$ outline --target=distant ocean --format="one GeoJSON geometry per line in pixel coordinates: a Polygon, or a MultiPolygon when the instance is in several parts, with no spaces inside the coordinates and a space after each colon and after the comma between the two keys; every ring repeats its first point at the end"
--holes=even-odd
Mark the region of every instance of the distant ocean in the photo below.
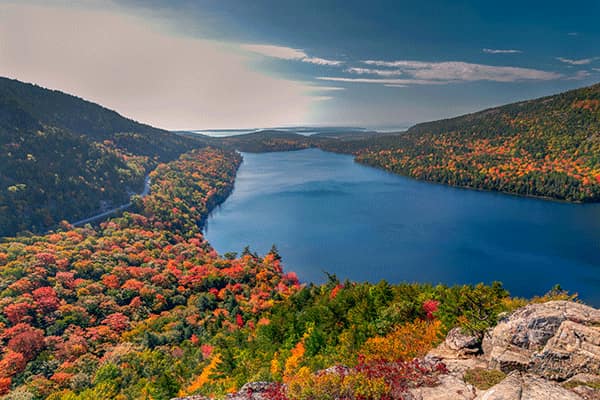
{"type": "Polygon", "coordinates": [[[190,130],[188,132],[201,134],[213,137],[221,137],[241,135],[266,130],[273,130],[296,133],[308,136],[319,133],[348,132],[361,132],[365,131],[388,132],[394,132],[407,130],[407,126],[397,127],[365,128],[359,127],[328,126],[326,127],[310,127],[298,126],[296,127],[274,127],[262,128],[240,129],[212,129],[190,130]]]}

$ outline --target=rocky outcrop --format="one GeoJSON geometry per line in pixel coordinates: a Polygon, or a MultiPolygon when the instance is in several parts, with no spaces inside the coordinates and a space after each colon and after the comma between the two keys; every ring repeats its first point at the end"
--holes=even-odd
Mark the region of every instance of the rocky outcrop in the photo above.
{"type": "Polygon", "coordinates": [[[564,380],[578,373],[598,373],[600,369],[600,311],[585,305],[567,301],[554,301],[549,303],[532,304],[518,310],[499,323],[493,330],[484,337],[482,346],[484,354],[491,368],[498,368],[506,372],[514,370],[530,371],[550,379],[564,380]]]}
{"type": "Polygon", "coordinates": [[[426,358],[436,362],[443,361],[446,367],[451,374],[461,375],[467,370],[477,368],[487,368],[487,363],[484,359],[475,356],[481,353],[481,338],[475,335],[470,335],[465,333],[459,328],[453,328],[448,334],[444,342],[434,349],[430,351],[426,358]]]}
{"type": "MultiPolygon", "coordinates": [[[[503,318],[497,325],[484,336],[479,354],[473,337],[452,331],[441,345],[430,352],[428,356],[443,362],[451,375],[457,378],[465,376],[465,371],[481,368],[489,370],[498,369],[508,373],[505,379],[486,390],[476,390],[478,400],[535,400],[539,399],[600,400],[600,314],[600,310],[581,304],[567,301],[553,301],[545,303],[528,305],[503,318]]],[[[439,390],[452,390],[459,385],[455,382],[449,385],[442,381],[439,390]]],[[[438,396],[423,396],[422,400],[435,400],[438,396]]]]}

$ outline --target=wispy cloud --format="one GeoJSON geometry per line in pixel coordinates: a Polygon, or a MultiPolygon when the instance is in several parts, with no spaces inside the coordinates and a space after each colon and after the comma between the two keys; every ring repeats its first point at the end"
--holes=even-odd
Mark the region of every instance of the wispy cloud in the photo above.
{"type": "MultiPolygon", "coordinates": [[[[513,82],[527,80],[551,80],[561,78],[561,74],[554,72],[528,68],[486,65],[455,61],[449,62],[427,62],[408,60],[389,61],[373,60],[365,60],[364,64],[380,68],[350,68],[345,71],[355,74],[365,75],[367,74],[385,77],[402,76],[401,82],[396,82],[391,84],[434,84],[458,82],[486,81],[507,82],[513,82]]],[[[385,80],[381,80],[383,84],[389,84],[385,80]]]]}
{"type": "Polygon", "coordinates": [[[338,66],[344,63],[341,61],[309,56],[304,50],[282,46],[259,44],[243,44],[239,46],[244,50],[267,57],[288,60],[295,60],[318,65],[331,66],[338,66]]]}
{"type": "Polygon", "coordinates": [[[239,46],[245,50],[251,52],[263,55],[264,56],[276,58],[289,60],[300,59],[307,57],[306,53],[301,50],[287,47],[271,45],[251,44],[243,44],[239,46]]]}
{"type": "Polygon", "coordinates": [[[524,53],[520,50],[514,49],[498,49],[484,48],[481,50],[485,53],[492,54],[515,54],[524,53]]]}
{"type": "Polygon", "coordinates": [[[367,68],[354,67],[344,70],[347,72],[363,75],[365,74],[376,75],[386,77],[399,76],[405,73],[403,70],[395,69],[391,70],[387,69],[377,69],[367,68]]]}
{"type": "Polygon", "coordinates": [[[569,36],[577,36],[580,34],[577,32],[570,32],[566,34],[569,36]]]}
{"type": "Polygon", "coordinates": [[[344,63],[343,62],[338,60],[334,60],[326,59],[315,57],[305,57],[300,60],[301,61],[318,65],[337,66],[338,66],[344,63]]]}
{"type": "Polygon", "coordinates": [[[334,98],[330,96],[315,96],[311,98],[316,101],[326,101],[331,100],[334,98]]]}
{"type": "Polygon", "coordinates": [[[592,74],[588,71],[584,70],[580,70],[574,75],[567,78],[569,80],[580,80],[588,78],[592,74]]]}
{"type": "Polygon", "coordinates": [[[571,65],[585,65],[589,64],[598,59],[600,59],[600,57],[595,57],[580,59],[572,59],[560,57],[555,58],[564,63],[571,65]]]}
{"type": "Polygon", "coordinates": [[[344,87],[330,86],[314,86],[314,91],[342,91],[346,89],[344,87]]]}
{"type": "Polygon", "coordinates": [[[362,83],[383,84],[387,86],[392,85],[396,87],[400,85],[422,85],[441,84],[445,84],[448,82],[440,81],[423,80],[415,79],[391,79],[369,78],[357,78],[335,77],[317,77],[316,79],[320,80],[336,82],[353,83],[362,83]]]}
{"type": "Polygon", "coordinates": [[[592,68],[593,71],[600,72],[600,68],[592,68]]]}

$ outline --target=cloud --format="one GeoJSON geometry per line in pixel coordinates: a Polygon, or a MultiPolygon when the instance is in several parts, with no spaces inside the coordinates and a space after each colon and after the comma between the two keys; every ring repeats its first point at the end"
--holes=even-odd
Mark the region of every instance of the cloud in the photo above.
{"type": "MultiPolygon", "coordinates": [[[[462,62],[427,62],[407,60],[392,61],[366,60],[364,64],[381,68],[350,68],[345,71],[350,73],[363,75],[367,74],[385,77],[404,76],[397,84],[434,84],[458,82],[486,81],[507,82],[513,82],[527,80],[551,80],[561,78],[561,74],[537,69],[501,66],[495,66],[462,62]]],[[[387,85],[389,80],[378,80],[387,85]]]]}
{"type": "Polygon", "coordinates": [[[589,71],[581,70],[574,75],[567,78],[569,80],[580,80],[588,78],[591,74],[589,71]]]}
{"type": "Polygon", "coordinates": [[[300,60],[304,62],[320,65],[335,66],[337,66],[343,64],[343,62],[338,60],[332,60],[315,57],[307,57],[300,60]]]}
{"type": "Polygon", "coordinates": [[[571,65],[585,65],[589,64],[598,59],[600,59],[600,57],[596,57],[581,59],[572,59],[560,57],[555,58],[564,63],[571,65]]]}
{"type": "Polygon", "coordinates": [[[251,52],[263,55],[264,56],[288,60],[298,60],[307,57],[307,54],[301,50],[287,47],[271,45],[247,44],[243,44],[239,46],[245,50],[251,52]]]}
{"type": "Polygon", "coordinates": [[[318,65],[333,66],[338,66],[344,63],[342,61],[326,59],[317,57],[310,57],[302,50],[282,46],[259,44],[243,44],[239,46],[244,50],[264,56],[274,58],[286,60],[295,60],[318,65]]]}
{"type": "Polygon", "coordinates": [[[411,79],[390,79],[368,78],[357,78],[335,77],[318,77],[315,79],[326,81],[349,83],[368,83],[377,84],[392,85],[396,86],[401,85],[424,85],[441,84],[445,84],[448,82],[438,81],[425,80],[411,79]]]}
{"type": "Polygon", "coordinates": [[[367,68],[353,67],[345,70],[346,72],[363,75],[368,74],[381,76],[385,77],[400,76],[406,73],[402,70],[389,70],[375,69],[367,68]]]}
{"type": "MultiPolygon", "coordinates": [[[[315,100],[324,100],[313,93],[313,87],[305,83],[273,77],[255,70],[249,57],[231,49],[228,44],[176,35],[160,29],[161,24],[121,12],[115,8],[51,6],[15,4],[0,4],[0,75],[9,77],[65,91],[101,104],[132,118],[164,128],[177,129],[273,126],[305,122],[314,108],[315,100]]],[[[282,57],[294,57],[295,52],[277,53],[282,57]]]]}
{"type": "Polygon", "coordinates": [[[577,36],[580,34],[577,32],[570,32],[566,34],[569,36],[577,36]]]}
{"type": "Polygon", "coordinates": [[[330,96],[317,96],[312,98],[315,100],[320,101],[326,101],[331,100],[334,98],[330,96]]]}
{"type": "Polygon", "coordinates": [[[513,54],[524,53],[520,50],[512,49],[496,49],[484,48],[481,50],[485,53],[492,54],[513,54]]]}
{"type": "Polygon", "coordinates": [[[313,87],[314,91],[341,91],[346,89],[344,87],[328,86],[315,86],[313,87]]]}
{"type": "Polygon", "coordinates": [[[600,72],[600,68],[592,68],[593,71],[600,72]]]}

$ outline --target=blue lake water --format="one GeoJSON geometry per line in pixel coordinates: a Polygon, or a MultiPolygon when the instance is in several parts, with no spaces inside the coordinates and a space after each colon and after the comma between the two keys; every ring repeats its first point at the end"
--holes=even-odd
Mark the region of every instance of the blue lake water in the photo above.
{"type": "Polygon", "coordinates": [[[341,279],[375,282],[384,279],[392,283],[408,281],[454,284],[502,281],[513,295],[525,296],[542,295],[557,283],[593,305],[600,306],[600,204],[577,205],[460,189],[417,181],[358,164],[349,156],[309,149],[300,151],[259,154],[243,153],[244,161],[239,170],[232,195],[209,216],[205,232],[207,239],[220,254],[230,251],[239,252],[247,245],[260,254],[266,254],[273,243],[277,245],[286,269],[295,271],[302,281],[323,282],[326,278],[324,271],[335,274],[341,279]]]}

